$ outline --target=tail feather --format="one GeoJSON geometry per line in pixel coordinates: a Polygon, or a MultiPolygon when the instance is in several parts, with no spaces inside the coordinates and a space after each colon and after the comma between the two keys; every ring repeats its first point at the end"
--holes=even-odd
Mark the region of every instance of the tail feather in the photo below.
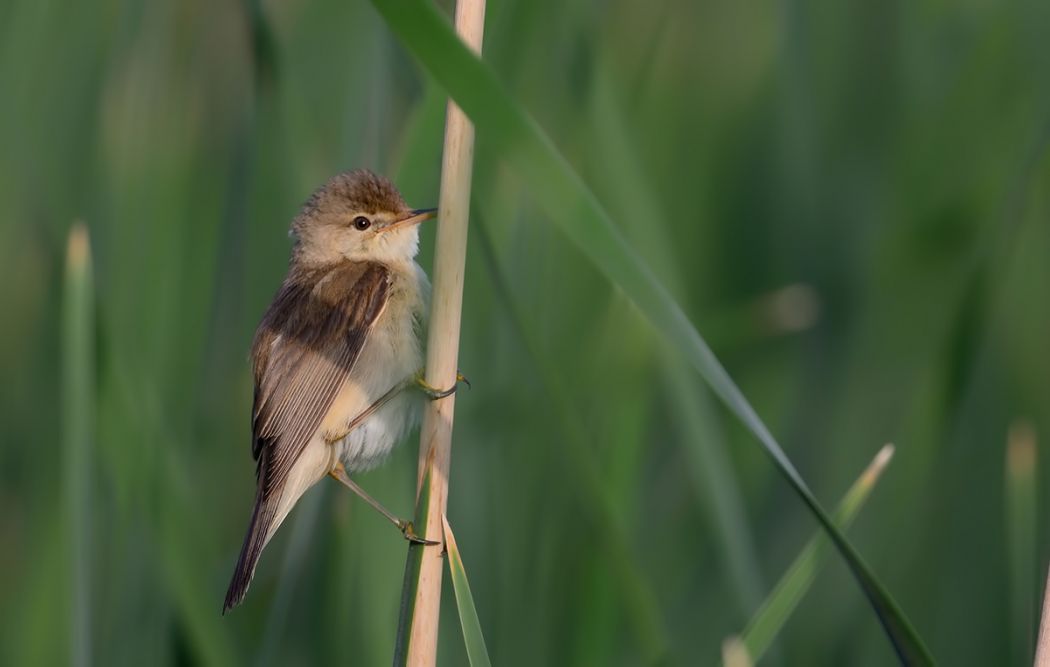
{"type": "Polygon", "coordinates": [[[269,498],[263,498],[262,488],[256,498],[249,527],[226,595],[223,607],[223,615],[228,611],[242,602],[246,595],[262,552],[270,537],[275,517],[277,500],[274,496],[280,494],[269,494],[269,498]]]}

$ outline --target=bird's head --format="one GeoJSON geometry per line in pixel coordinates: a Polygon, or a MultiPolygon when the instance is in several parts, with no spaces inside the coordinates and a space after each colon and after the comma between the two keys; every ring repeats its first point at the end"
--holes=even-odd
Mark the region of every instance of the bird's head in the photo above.
{"type": "Polygon", "coordinates": [[[411,260],[418,251],[418,223],[433,217],[436,209],[414,210],[406,205],[401,195],[390,181],[367,170],[357,170],[336,175],[311,195],[293,222],[291,231],[297,239],[296,259],[308,264],[323,265],[345,260],[394,262],[411,260]]]}

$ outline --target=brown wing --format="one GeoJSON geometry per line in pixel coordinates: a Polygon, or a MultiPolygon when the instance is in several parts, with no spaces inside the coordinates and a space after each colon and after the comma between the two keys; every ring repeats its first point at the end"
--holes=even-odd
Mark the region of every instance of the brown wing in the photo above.
{"type": "Polygon", "coordinates": [[[336,267],[292,270],[257,330],[252,352],[255,381],[255,398],[253,412],[253,454],[257,461],[258,488],[252,516],[223,606],[224,612],[243,601],[262,551],[271,534],[276,510],[289,472],[320,425],[338,391],[356,363],[370,331],[386,304],[390,283],[388,269],[376,263],[347,263],[336,267]]]}
{"type": "Polygon", "coordinates": [[[356,363],[371,328],[385,307],[390,285],[389,271],[382,265],[368,262],[348,262],[331,269],[292,270],[256,332],[252,353],[255,381],[255,396],[253,412],[253,455],[258,461],[259,492],[262,499],[281,487],[291,468],[321,423],[340,388],[356,363]]]}

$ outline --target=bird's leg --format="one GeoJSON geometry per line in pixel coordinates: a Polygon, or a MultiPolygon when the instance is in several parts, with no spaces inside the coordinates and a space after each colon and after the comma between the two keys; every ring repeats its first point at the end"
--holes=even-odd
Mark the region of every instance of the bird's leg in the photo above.
{"type": "MultiPolygon", "coordinates": [[[[453,385],[449,390],[439,390],[425,382],[422,370],[416,375],[398,383],[351,420],[344,431],[339,435],[325,438],[328,444],[334,444],[346,437],[369,417],[408,387],[415,385],[430,399],[435,400],[449,396],[456,391],[457,385],[453,385]]],[[[412,523],[399,518],[391,512],[354,482],[350,478],[341,462],[328,474],[359,496],[397,527],[406,539],[414,543],[432,545],[439,543],[419,537],[415,534],[412,523]]],[[[470,387],[469,380],[457,371],[456,381],[466,383],[470,387]]]]}
{"type": "Polygon", "coordinates": [[[456,380],[456,384],[446,390],[438,389],[427,383],[424,377],[424,371],[421,369],[414,377],[411,382],[431,400],[435,400],[447,397],[456,392],[459,382],[463,382],[470,388],[470,382],[463,374],[457,371],[456,380]]]}
{"type": "MultiPolygon", "coordinates": [[[[433,387],[424,380],[422,368],[417,374],[395,385],[350,421],[345,430],[339,435],[326,438],[327,444],[334,444],[348,435],[369,417],[407,388],[415,386],[433,401],[450,395],[456,391],[457,385],[445,390],[440,390],[433,387]]],[[[457,371],[457,382],[463,382],[470,388],[470,381],[457,371]]]]}
{"type": "Polygon", "coordinates": [[[408,541],[419,544],[430,545],[440,544],[438,542],[427,540],[416,535],[412,523],[399,518],[366,492],[349,477],[342,463],[338,463],[336,467],[332,470],[328,474],[359,496],[397,527],[408,541]]]}
{"type": "MultiPolygon", "coordinates": [[[[414,532],[411,522],[400,519],[367,493],[350,478],[341,462],[328,474],[358,495],[395,525],[409,541],[424,544],[435,544],[435,543],[418,537],[414,532]]],[[[412,384],[410,380],[405,380],[397,384],[381,396],[364,410],[350,421],[346,428],[341,434],[326,439],[329,445],[336,443],[346,437],[370,416],[412,384]]]]}

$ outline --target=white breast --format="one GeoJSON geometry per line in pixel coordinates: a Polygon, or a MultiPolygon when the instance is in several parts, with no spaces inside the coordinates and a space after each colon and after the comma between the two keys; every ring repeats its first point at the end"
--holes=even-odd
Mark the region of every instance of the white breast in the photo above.
{"type": "MultiPolygon", "coordinates": [[[[423,360],[420,333],[420,322],[429,290],[429,284],[421,268],[412,261],[399,266],[391,265],[393,282],[387,304],[368,337],[357,363],[322,423],[322,431],[334,435],[342,433],[350,422],[382,395],[420,370],[423,360]]],[[[410,389],[389,402],[367,419],[334,447],[332,463],[337,455],[348,471],[368,469],[381,462],[397,442],[404,438],[417,422],[421,403],[419,394],[410,389]]]]}

